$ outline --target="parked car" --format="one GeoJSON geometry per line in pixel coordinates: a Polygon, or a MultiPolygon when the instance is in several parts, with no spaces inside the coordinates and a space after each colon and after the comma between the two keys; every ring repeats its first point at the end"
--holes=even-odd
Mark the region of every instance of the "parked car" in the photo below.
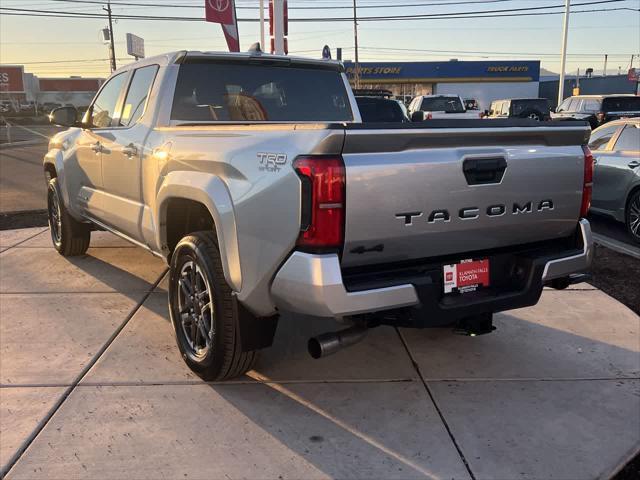
{"type": "Polygon", "coordinates": [[[596,213],[607,215],[625,224],[631,237],[635,242],[640,243],[640,119],[627,119],[613,121],[596,129],[591,135],[590,146],[595,160],[593,192],[591,210],[596,213]]]}
{"type": "Polygon", "coordinates": [[[548,99],[540,98],[519,98],[517,99],[510,99],[496,100],[492,102],[489,110],[484,118],[494,119],[499,118],[528,118],[540,121],[546,121],[550,119],[550,104],[548,99]]]}
{"type": "Polygon", "coordinates": [[[46,102],[42,104],[41,104],[39,109],[43,112],[49,113],[53,110],[62,106],[61,104],[53,102],[46,102]]]}
{"type": "Polygon", "coordinates": [[[168,281],[169,311],[178,346],[187,365],[205,379],[225,379],[240,375],[252,367],[257,351],[272,344],[279,314],[286,311],[337,320],[351,327],[312,338],[307,346],[315,359],[363,338],[368,328],[383,324],[420,328],[454,325],[471,334],[491,332],[493,313],[536,304],[545,285],[560,288],[584,280],[594,252],[587,219],[593,158],[584,146],[591,130],[583,121],[569,125],[525,126],[519,121],[460,120],[453,129],[448,120],[396,125],[357,122],[357,106],[342,63],[254,53],[211,53],[182,51],[142,60],[119,68],[103,85],[81,120],[72,106],[52,111],[53,123],[71,128],[52,137],[44,160],[51,239],[57,251],[64,256],[81,255],[89,248],[92,228],[109,230],[164,259],[170,266],[168,281]]]}
{"type": "Polygon", "coordinates": [[[481,112],[474,110],[466,111],[462,98],[457,95],[422,95],[414,98],[409,105],[408,109],[411,120],[415,122],[432,119],[477,119],[482,117],[481,112]]]}
{"type": "Polygon", "coordinates": [[[366,96],[356,96],[356,102],[363,122],[408,122],[410,121],[402,107],[401,102],[389,98],[366,96]]]}
{"type": "Polygon", "coordinates": [[[557,120],[584,120],[588,121],[593,129],[610,121],[622,118],[640,117],[640,96],[631,94],[625,95],[621,94],[619,95],[587,95],[573,96],[566,99],[558,106],[555,112],[551,114],[552,119],[557,120]]]}

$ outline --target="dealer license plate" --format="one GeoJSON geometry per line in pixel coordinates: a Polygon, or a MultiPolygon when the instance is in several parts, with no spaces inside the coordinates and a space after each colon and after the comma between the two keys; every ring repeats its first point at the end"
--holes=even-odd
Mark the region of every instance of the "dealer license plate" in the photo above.
{"type": "Polygon", "coordinates": [[[444,294],[456,292],[463,293],[477,290],[481,286],[489,286],[490,280],[489,259],[476,260],[468,259],[457,263],[443,266],[444,282],[444,294]]]}

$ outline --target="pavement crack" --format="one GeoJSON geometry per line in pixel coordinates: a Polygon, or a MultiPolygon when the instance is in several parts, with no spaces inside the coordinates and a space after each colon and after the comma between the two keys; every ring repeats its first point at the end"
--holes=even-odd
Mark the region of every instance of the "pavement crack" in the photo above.
{"type": "Polygon", "coordinates": [[[438,405],[432,392],[420,369],[420,368],[411,351],[405,339],[398,328],[394,327],[412,363],[414,368],[419,376],[421,381],[439,416],[451,440],[466,469],[472,480],[476,480],[474,473],[473,473],[467,460],[449,426],[447,421],[438,405]]]}
{"type": "Polygon", "coordinates": [[[42,227],[42,230],[29,237],[22,240],[13,245],[6,247],[1,247],[5,249],[1,252],[6,252],[12,249],[17,247],[22,244],[42,234],[49,229],[47,228],[49,227],[42,227]]]}
{"type": "Polygon", "coordinates": [[[5,478],[26,451],[48,424],[64,403],[68,397],[72,394],[87,374],[116,339],[129,322],[142,306],[166,275],[168,269],[166,268],[154,283],[151,289],[145,293],[143,297],[139,300],[126,317],[102,346],[85,366],[40,422],[0,471],[0,478],[5,478]]]}

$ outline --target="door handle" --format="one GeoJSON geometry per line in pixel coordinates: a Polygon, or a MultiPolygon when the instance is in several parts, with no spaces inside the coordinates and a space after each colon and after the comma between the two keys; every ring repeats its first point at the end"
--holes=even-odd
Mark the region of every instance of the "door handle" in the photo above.
{"type": "Polygon", "coordinates": [[[138,151],[136,147],[133,143],[130,143],[130,144],[122,148],[122,153],[128,157],[136,156],[138,153],[138,151]]]}
{"type": "Polygon", "coordinates": [[[628,163],[628,167],[632,169],[636,168],[636,167],[640,166],[640,161],[630,161],[632,162],[628,163]]]}
{"type": "Polygon", "coordinates": [[[95,153],[99,153],[103,151],[102,146],[100,142],[96,142],[96,143],[90,145],[91,150],[95,152],[95,153]]]}

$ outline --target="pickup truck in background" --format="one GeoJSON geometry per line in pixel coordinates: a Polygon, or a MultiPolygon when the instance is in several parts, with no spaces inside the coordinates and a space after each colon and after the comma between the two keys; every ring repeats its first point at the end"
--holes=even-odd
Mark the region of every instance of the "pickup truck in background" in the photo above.
{"type": "Polygon", "coordinates": [[[573,96],[566,99],[558,106],[555,112],[551,112],[551,118],[554,120],[581,120],[589,122],[592,130],[610,121],[618,119],[640,117],[640,96],[631,94],[613,94],[611,95],[585,95],[573,96]]]}
{"type": "Polygon", "coordinates": [[[369,328],[382,324],[419,328],[452,325],[472,334],[492,331],[492,313],[536,304],[546,284],[559,289],[584,279],[594,251],[587,215],[591,193],[592,157],[586,146],[591,129],[583,122],[541,124],[527,120],[436,120],[420,124],[363,122],[341,63],[252,53],[232,54],[182,51],[142,60],[118,69],[103,85],[81,120],[73,107],[61,107],[50,114],[53,123],[71,128],[52,137],[44,160],[51,237],[56,250],[66,257],[86,253],[93,229],[106,229],[163,258],[169,265],[169,310],[179,349],[189,367],[206,379],[230,379],[251,369],[258,350],[271,345],[280,313],[285,311],[335,319],[349,328],[310,339],[308,349],[316,359],[362,338],[369,328]]]}
{"type": "Polygon", "coordinates": [[[434,119],[445,119],[449,120],[460,119],[477,119],[482,118],[483,113],[478,110],[467,110],[461,97],[457,95],[422,95],[414,98],[410,103],[408,109],[411,120],[417,122],[434,119]]]}

